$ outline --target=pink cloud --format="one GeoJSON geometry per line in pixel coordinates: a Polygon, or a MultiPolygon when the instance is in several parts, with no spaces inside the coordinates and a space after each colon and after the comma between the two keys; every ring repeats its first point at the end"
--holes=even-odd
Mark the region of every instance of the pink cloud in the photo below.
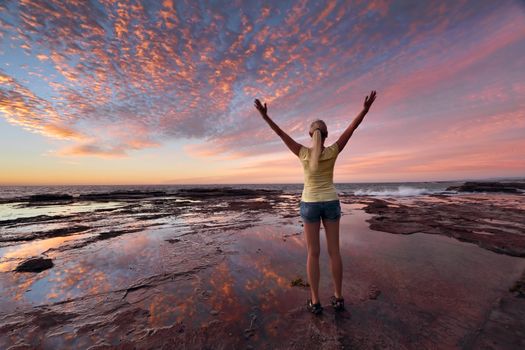
{"type": "MultiPolygon", "coordinates": [[[[212,4],[202,9],[188,1],[178,2],[126,3],[103,0],[98,7],[89,2],[66,2],[56,0],[23,2],[9,6],[8,21],[2,19],[2,42],[21,48],[41,66],[27,66],[27,76],[13,68],[1,74],[0,103],[2,115],[11,123],[50,137],[69,140],[71,144],[55,154],[78,156],[123,157],[141,149],[161,146],[165,140],[194,139],[183,151],[196,158],[247,159],[247,168],[238,170],[254,175],[258,169],[274,168],[269,163],[250,163],[252,157],[279,153],[285,147],[253,108],[253,99],[258,97],[269,104],[271,118],[300,142],[308,145],[307,126],[312,120],[321,118],[329,122],[331,143],[360,110],[365,95],[372,89],[380,91],[378,100],[351,142],[352,167],[342,167],[345,175],[363,171],[381,171],[383,164],[411,166],[424,163],[427,150],[445,143],[467,152],[469,143],[488,153],[480,144],[510,140],[516,129],[524,128],[522,110],[525,51],[519,45],[525,38],[525,15],[515,3],[499,5],[491,1],[442,3],[422,2],[405,9],[386,1],[349,2],[335,1],[320,4],[312,1],[298,1],[289,6],[270,2],[261,8],[224,3],[212,4]]],[[[463,159],[482,166],[481,162],[464,154],[463,159]]],[[[446,159],[448,152],[434,154],[439,159],[446,159]]],[[[286,176],[295,176],[295,171],[287,167],[286,176]]],[[[436,160],[435,169],[446,168],[436,160]]]]}

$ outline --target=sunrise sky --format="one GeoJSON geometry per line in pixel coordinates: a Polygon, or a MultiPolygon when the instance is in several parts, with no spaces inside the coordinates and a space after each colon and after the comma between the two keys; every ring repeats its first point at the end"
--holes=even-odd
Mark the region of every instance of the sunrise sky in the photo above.
{"type": "Polygon", "coordinates": [[[335,182],[416,181],[525,176],[525,4],[521,1],[232,1],[124,1],[102,0],[80,1],[1,1],[0,7],[0,184],[100,184],[301,183],[302,169],[298,160],[264,122],[253,105],[254,97],[268,103],[269,115],[298,142],[309,146],[308,125],[319,117],[328,123],[330,145],[361,110],[364,97],[372,90],[379,92],[376,102],[336,163],[335,182]]]}

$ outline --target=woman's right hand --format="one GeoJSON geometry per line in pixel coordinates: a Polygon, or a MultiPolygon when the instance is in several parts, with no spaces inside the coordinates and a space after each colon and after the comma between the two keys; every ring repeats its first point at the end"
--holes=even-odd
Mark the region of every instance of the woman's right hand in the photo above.
{"type": "Polygon", "coordinates": [[[366,96],[365,99],[364,104],[364,108],[367,110],[369,110],[374,101],[376,97],[376,91],[374,90],[372,90],[370,96],[366,96]]]}
{"type": "Polygon", "coordinates": [[[263,107],[262,103],[257,99],[255,99],[255,106],[259,112],[260,112],[263,117],[266,117],[267,115],[267,106],[265,102],[263,107]]]}

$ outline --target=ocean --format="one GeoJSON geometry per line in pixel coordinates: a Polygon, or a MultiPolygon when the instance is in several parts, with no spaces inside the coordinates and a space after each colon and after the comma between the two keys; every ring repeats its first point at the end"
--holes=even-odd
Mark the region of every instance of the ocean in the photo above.
{"type": "MultiPolygon", "coordinates": [[[[85,185],[63,186],[0,186],[0,200],[5,201],[26,198],[32,195],[41,194],[68,194],[73,196],[77,196],[90,193],[104,193],[116,191],[165,191],[167,194],[174,193],[181,189],[196,188],[220,188],[227,187],[237,189],[260,189],[281,190],[288,193],[301,193],[304,184],[211,184],[209,185],[85,185]]],[[[441,193],[456,193],[453,191],[445,191],[450,186],[462,185],[463,181],[431,181],[429,182],[395,182],[373,183],[336,183],[335,185],[338,192],[342,194],[348,194],[378,196],[412,196],[441,193]]]]}

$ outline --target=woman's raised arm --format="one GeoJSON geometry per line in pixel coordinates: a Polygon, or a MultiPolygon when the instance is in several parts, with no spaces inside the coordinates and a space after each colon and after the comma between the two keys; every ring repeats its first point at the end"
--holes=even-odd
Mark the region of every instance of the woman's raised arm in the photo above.
{"type": "Polygon", "coordinates": [[[370,95],[365,97],[364,107],[362,111],[356,116],[352,122],[343,133],[336,142],[338,143],[339,152],[341,152],[346,145],[356,128],[357,128],[364,118],[364,117],[368,112],[376,97],[376,92],[377,91],[373,90],[370,95]]]}
{"type": "Polygon", "coordinates": [[[260,113],[263,118],[275,132],[284,142],[287,146],[295,155],[299,155],[299,152],[302,146],[302,145],[298,143],[294,140],[287,134],[281,129],[280,129],[278,125],[271,120],[267,113],[267,106],[265,102],[264,107],[259,100],[255,98],[255,106],[260,113]]]}

